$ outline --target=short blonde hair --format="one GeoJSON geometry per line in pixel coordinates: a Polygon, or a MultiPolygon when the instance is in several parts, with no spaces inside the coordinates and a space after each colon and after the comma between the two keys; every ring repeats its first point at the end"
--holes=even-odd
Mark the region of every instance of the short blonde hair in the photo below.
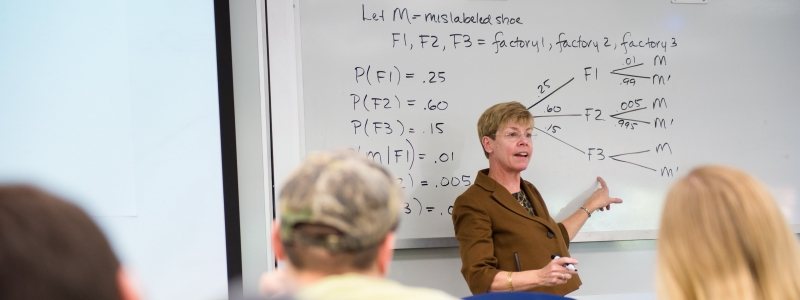
{"type": "Polygon", "coordinates": [[[724,166],[703,166],[693,170],[686,176],[675,183],[668,193],[664,206],[658,239],[658,294],[661,299],[800,299],[800,249],[798,242],[773,199],[762,185],[753,178],[741,171],[724,166]]]}
{"type": "MultiPolygon", "coordinates": [[[[512,121],[523,124],[530,123],[533,127],[533,116],[524,105],[516,101],[509,102],[499,103],[490,107],[483,112],[478,121],[477,126],[479,140],[482,146],[482,138],[485,136],[495,139],[497,131],[504,125],[512,121]]],[[[484,154],[488,159],[488,154],[484,149],[484,154]]]]}

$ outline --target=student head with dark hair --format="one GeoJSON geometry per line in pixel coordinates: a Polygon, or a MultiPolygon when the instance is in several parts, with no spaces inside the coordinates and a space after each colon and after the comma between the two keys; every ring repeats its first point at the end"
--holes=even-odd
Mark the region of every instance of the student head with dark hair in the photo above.
{"type": "Polygon", "coordinates": [[[8,300],[25,299],[62,299],[125,300],[138,298],[130,281],[123,271],[108,241],[100,229],[85,212],[78,207],[55,196],[30,186],[0,186],[0,299],[8,300]]]}

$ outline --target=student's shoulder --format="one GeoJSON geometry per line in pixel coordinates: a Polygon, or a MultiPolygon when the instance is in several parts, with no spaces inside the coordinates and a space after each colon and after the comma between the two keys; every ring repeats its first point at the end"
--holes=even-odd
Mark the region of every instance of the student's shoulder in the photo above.
{"type": "Polygon", "coordinates": [[[460,207],[464,206],[471,207],[481,207],[487,198],[491,197],[491,192],[480,186],[473,184],[467,188],[464,192],[457,197],[454,202],[454,207],[460,207]]]}

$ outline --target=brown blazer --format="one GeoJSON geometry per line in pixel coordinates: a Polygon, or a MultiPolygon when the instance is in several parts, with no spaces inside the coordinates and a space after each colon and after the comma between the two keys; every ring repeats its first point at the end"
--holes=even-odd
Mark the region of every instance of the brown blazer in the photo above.
{"type": "MultiPolygon", "coordinates": [[[[552,219],[538,190],[529,182],[523,180],[522,186],[534,209],[536,216],[530,216],[526,209],[522,207],[504,187],[488,176],[488,168],[478,172],[475,183],[456,199],[453,210],[452,217],[456,236],[459,242],[462,265],[461,271],[472,293],[477,294],[488,292],[495,275],[501,271],[517,271],[514,253],[518,253],[520,270],[540,269],[550,262],[552,255],[569,256],[569,238],[565,227],[552,219]]],[[[534,288],[533,291],[564,295],[577,289],[581,284],[579,276],[574,276],[564,285],[534,288]]]]}

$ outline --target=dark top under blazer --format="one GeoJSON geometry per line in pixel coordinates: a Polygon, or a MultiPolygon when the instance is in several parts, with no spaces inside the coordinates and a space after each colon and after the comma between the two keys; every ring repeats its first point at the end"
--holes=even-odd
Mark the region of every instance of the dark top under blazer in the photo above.
{"type": "MultiPolygon", "coordinates": [[[[568,256],[569,237],[565,227],[551,217],[539,192],[531,183],[523,180],[522,188],[530,200],[536,215],[532,217],[504,187],[488,176],[488,168],[478,172],[475,183],[456,199],[453,210],[452,217],[456,236],[459,242],[462,265],[461,271],[472,293],[476,294],[488,292],[495,275],[501,271],[516,271],[514,252],[518,253],[521,270],[540,269],[551,261],[551,255],[568,256]]],[[[573,276],[566,284],[549,287],[540,287],[531,290],[541,292],[564,295],[577,289],[581,284],[579,276],[573,276]]]]}

